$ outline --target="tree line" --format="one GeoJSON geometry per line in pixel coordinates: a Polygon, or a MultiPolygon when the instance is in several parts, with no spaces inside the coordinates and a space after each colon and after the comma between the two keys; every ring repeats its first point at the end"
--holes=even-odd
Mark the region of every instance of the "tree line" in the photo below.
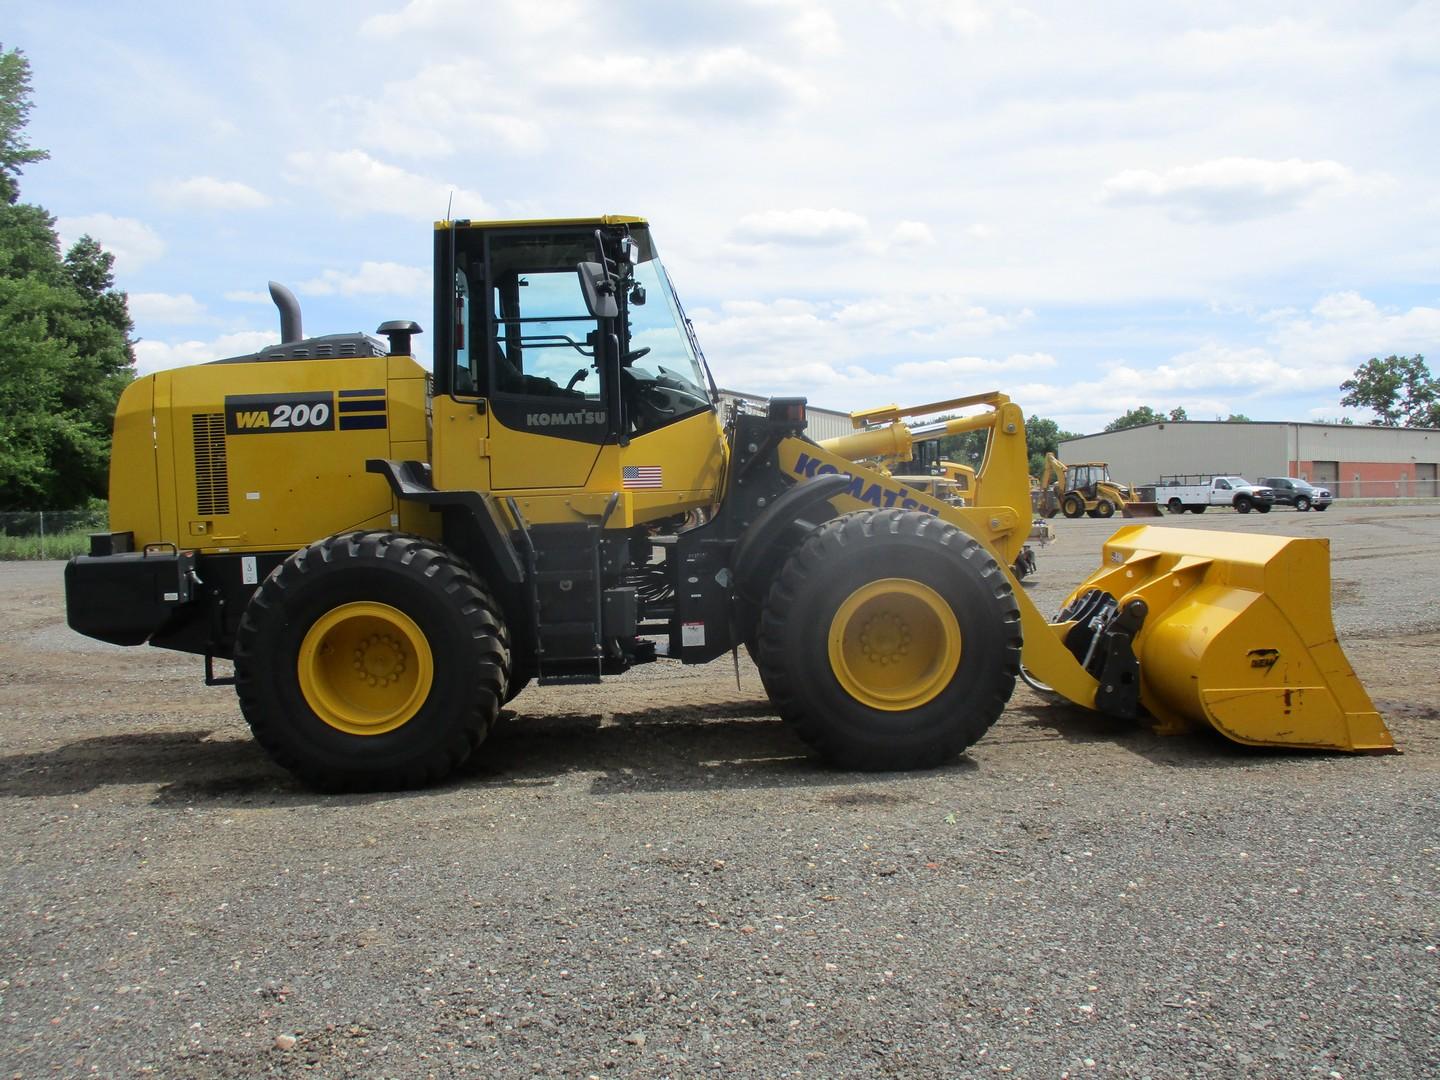
{"type": "Polygon", "coordinates": [[[113,256],[87,235],[62,252],[53,217],[42,207],[20,202],[20,175],[25,166],[47,159],[48,152],[29,146],[24,133],[31,107],[30,65],[21,51],[0,48],[0,509],[72,509],[106,494],[112,417],[120,391],[134,376],[130,318],[125,294],[114,289],[113,256]]]}

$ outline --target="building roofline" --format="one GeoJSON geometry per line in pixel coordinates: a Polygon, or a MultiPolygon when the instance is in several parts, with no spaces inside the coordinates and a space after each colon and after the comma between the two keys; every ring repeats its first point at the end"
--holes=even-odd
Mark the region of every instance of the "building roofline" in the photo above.
{"type": "Polygon", "coordinates": [[[1302,427],[1332,429],[1344,431],[1356,430],[1403,431],[1440,434],[1440,428],[1391,426],[1371,424],[1345,424],[1297,421],[1216,421],[1194,420],[1174,421],[1166,420],[1113,431],[1108,431],[1076,436],[1060,442],[1073,442],[1148,428],[1162,428],[1168,425],[1198,425],[1244,427],[1278,427],[1295,428],[1302,427]]]}

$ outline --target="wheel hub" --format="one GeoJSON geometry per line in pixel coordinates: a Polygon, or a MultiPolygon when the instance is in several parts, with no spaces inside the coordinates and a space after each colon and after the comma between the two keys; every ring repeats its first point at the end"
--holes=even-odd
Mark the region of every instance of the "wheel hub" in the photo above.
{"type": "Polygon", "coordinates": [[[863,653],[867,659],[885,666],[897,660],[909,652],[911,633],[905,621],[897,615],[889,612],[869,618],[859,636],[863,653]]]}
{"type": "Polygon", "coordinates": [[[369,635],[353,653],[353,666],[357,678],[367,682],[371,686],[388,686],[405,673],[407,654],[403,643],[388,633],[380,634],[369,635]]]}
{"type": "Polygon", "coordinates": [[[351,735],[377,735],[392,731],[411,720],[428,697],[433,679],[433,660],[429,644],[419,626],[401,610],[378,602],[342,603],[317,619],[304,637],[296,663],[300,689],[309,707],[325,724],[351,735]]]}
{"type": "Polygon", "coordinates": [[[831,671],[844,691],[864,706],[895,713],[920,707],[938,696],[956,675],[961,655],[961,638],[958,621],[948,602],[935,589],[913,579],[885,578],[860,587],[842,602],[831,620],[828,649],[831,671]]]}

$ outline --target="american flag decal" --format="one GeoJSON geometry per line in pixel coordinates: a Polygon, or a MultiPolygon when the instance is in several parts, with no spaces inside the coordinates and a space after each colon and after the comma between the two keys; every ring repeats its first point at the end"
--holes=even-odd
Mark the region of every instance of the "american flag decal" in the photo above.
{"type": "Polygon", "coordinates": [[[622,487],[627,490],[646,489],[658,489],[662,487],[663,479],[663,471],[661,466],[622,466],[622,487]]]}

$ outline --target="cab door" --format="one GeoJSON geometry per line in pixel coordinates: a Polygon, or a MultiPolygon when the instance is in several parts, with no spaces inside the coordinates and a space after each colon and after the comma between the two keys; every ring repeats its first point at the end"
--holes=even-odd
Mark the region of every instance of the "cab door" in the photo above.
{"type": "Polygon", "coordinates": [[[588,481],[603,445],[611,439],[596,353],[597,321],[586,308],[574,263],[564,266],[527,266],[519,259],[502,260],[492,255],[492,278],[488,299],[491,425],[490,449],[492,486],[495,490],[581,487],[588,481]]]}

